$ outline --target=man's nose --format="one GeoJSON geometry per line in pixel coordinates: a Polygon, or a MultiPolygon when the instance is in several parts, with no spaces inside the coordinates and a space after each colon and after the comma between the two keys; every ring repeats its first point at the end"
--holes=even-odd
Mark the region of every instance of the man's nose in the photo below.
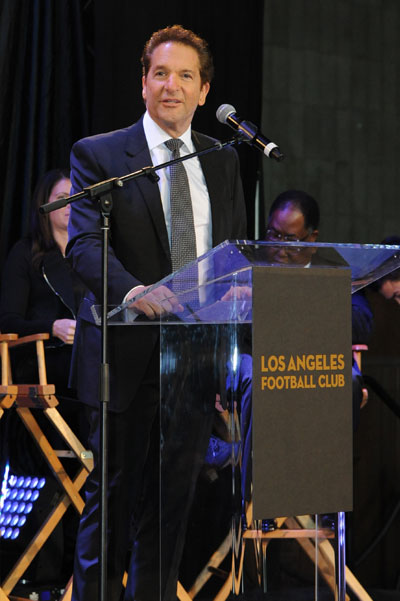
{"type": "Polygon", "coordinates": [[[171,90],[175,90],[179,88],[179,80],[177,74],[173,73],[171,73],[168,78],[166,82],[167,88],[171,90]]]}

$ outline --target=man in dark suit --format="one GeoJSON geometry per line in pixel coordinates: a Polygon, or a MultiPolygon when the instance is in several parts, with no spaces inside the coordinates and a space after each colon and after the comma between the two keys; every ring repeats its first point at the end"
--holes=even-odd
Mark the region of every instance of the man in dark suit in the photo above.
{"type": "MultiPolygon", "coordinates": [[[[135,536],[124,600],[129,601],[176,600],[176,585],[187,511],[183,511],[168,560],[163,570],[159,590],[158,537],[158,497],[159,431],[158,427],[159,393],[159,328],[149,326],[109,327],[110,399],[109,426],[109,520],[108,547],[108,600],[119,601],[122,589],[121,581],[127,560],[130,527],[133,520],[135,536]]],[[[143,72],[142,93],[147,109],[145,115],[136,123],[128,128],[84,139],[74,145],[71,156],[72,193],[97,181],[129,173],[151,164],[159,164],[172,158],[165,141],[178,138],[184,142],[180,153],[185,154],[211,146],[215,140],[190,130],[195,110],[205,102],[213,72],[212,60],[206,43],[192,32],[176,25],[155,33],[146,44],[142,57],[143,72]]],[[[68,258],[91,292],[83,305],[77,333],[75,371],[81,400],[88,404],[91,427],[90,442],[94,452],[95,467],[86,484],[86,503],[78,535],[74,575],[73,601],[96,601],[98,575],[99,403],[100,331],[91,318],[90,307],[101,300],[101,222],[98,206],[86,198],[72,205],[69,230],[68,258]]],[[[172,272],[171,243],[170,177],[167,171],[158,171],[159,183],[144,177],[132,180],[113,193],[108,294],[110,304],[119,304],[124,300],[132,300],[132,307],[151,321],[160,313],[159,301],[165,299],[166,291],[163,287],[135,301],[137,294],[172,272]]],[[[246,216],[237,155],[231,148],[184,162],[190,188],[197,257],[227,238],[246,238],[246,216]]],[[[211,426],[211,417],[206,422],[196,455],[204,458],[211,426]]],[[[181,483],[184,507],[191,503],[192,484],[181,483]]],[[[210,395],[210,417],[215,397],[215,388],[210,395]]],[[[190,475],[194,477],[200,467],[196,464],[190,475]]],[[[176,301],[172,298],[168,301],[175,309],[176,301]]]]}

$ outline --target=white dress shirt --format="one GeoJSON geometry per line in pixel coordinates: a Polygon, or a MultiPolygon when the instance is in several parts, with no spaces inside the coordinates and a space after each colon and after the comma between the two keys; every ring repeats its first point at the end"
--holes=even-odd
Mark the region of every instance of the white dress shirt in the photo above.
{"type": "MultiPolygon", "coordinates": [[[[203,172],[198,157],[183,162],[188,176],[193,212],[196,241],[196,253],[198,257],[202,255],[212,248],[212,225],[210,200],[203,172]]],[[[155,166],[168,161],[172,159],[172,154],[163,143],[172,137],[158,126],[146,111],[143,120],[144,131],[153,165],[155,166]]],[[[171,245],[170,185],[169,168],[156,171],[160,179],[158,183],[169,241],[171,245]]],[[[196,151],[191,138],[191,125],[180,138],[183,142],[180,151],[181,157],[196,151]]],[[[132,291],[140,287],[135,285],[125,296],[122,302],[125,302],[132,291]]],[[[203,279],[202,273],[205,267],[199,266],[199,278],[203,279]]],[[[132,313],[131,320],[136,316],[132,313]]]]}
{"type": "MultiPolygon", "coordinates": [[[[196,240],[197,256],[200,256],[212,248],[212,228],[210,200],[203,172],[198,158],[192,158],[183,163],[188,176],[193,212],[196,240]]],[[[157,165],[171,160],[172,154],[163,143],[172,137],[158,126],[146,111],[143,121],[143,126],[153,165],[157,165]]],[[[169,240],[171,244],[170,189],[170,181],[169,168],[157,170],[157,174],[160,178],[158,182],[169,240]]],[[[191,138],[191,126],[179,138],[183,143],[180,151],[181,157],[196,151],[191,138]]]]}

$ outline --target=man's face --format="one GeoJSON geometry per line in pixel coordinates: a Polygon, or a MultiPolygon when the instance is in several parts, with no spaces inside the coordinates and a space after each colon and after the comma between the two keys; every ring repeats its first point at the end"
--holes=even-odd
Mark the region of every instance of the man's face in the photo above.
{"type": "Polygon", "coordinates": [[[149,71],[142,79],[142,93],[148,111],[153,120],[172,137],[178,137],[186,131],[190,124],[197,107],[204,105],[209,88],[209,83],[201,84],[199,58],[195,49],[190,46],[175,42],[167,42],[156,47],[151,56],[151,62],[149,71]]]}
{"type": "Polygon", "coordinates": [[[396,303],[400,305],[400,280],[385,280],[381,287],[380,286],[379,292],[383,295],[385,299],[389,300],[393,299],[396,303]]]}
{"type": "MultiPolygon", "coordinates": [[[[288,205],[280,209],[277,209],[270,217],[267,228],[268,235],[264,238],[268,241],[290,241],[315,242],[318,236],[318,230],[311,231],[305,227],[304,217],[301,211],[296,207],[292,205],[288,205]]],[[[284,263],[294,263],[304,265],[308,264],[315,249],[311,248],[302,248],[304,249],[284,247],[279,248],[271,247],[270,254],[273,262],[284,263]]]]}

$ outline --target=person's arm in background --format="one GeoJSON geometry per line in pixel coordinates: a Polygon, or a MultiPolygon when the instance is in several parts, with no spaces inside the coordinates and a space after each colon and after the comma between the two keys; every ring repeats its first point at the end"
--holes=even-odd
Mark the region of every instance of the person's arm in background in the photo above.
{"type": "Polygon", "coordinates": [[[352,344],[367,344],[372,331],[373,323],[373,314],[367,299],[363,291],[358,291],[352,295],[352,344]]]}

